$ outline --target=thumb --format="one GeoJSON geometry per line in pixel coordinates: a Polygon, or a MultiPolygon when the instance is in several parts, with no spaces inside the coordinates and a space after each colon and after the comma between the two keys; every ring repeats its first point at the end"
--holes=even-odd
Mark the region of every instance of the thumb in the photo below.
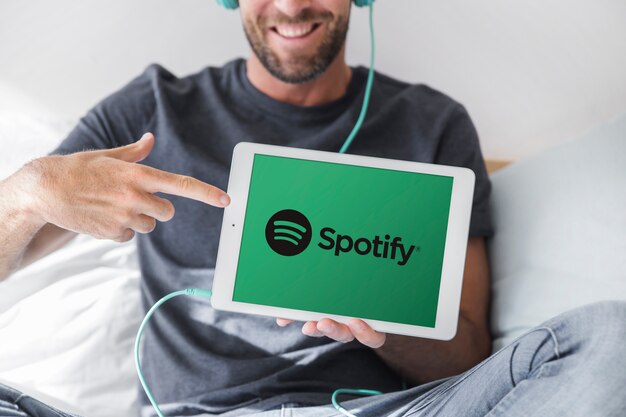
{"type": "Polygon", "coordinates": [[[148,131],[137,141],[131,144],[113,149],[108,152],[108,156],[131,163],[138,162],[146,158],[150,153],[154,145],[154,135],[148,131]]]}

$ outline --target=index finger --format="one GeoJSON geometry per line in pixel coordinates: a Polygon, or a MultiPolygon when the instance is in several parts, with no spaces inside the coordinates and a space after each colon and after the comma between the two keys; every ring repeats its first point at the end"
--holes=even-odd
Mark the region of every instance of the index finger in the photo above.
{"type": "Polygon", "coordinates": [[[148,174],[148,180],[145,180],[144,186],[149,193],[162,192],[168,194],[175,195],[203,202],[210,205],[218,207],[224,207],[230,204],[230,198],[227,193],[217,187],[198,180],[190,176],[175,174],[163,171],[150,167],[145,166],[145,169],[148,174]]]}

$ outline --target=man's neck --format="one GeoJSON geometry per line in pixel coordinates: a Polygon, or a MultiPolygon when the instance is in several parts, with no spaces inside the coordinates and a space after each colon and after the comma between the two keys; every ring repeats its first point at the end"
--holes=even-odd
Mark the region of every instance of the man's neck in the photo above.
{"type": "Polygon", "coordinates": [[[273,99],[294,105],[305,106],[314,106],[326,104],[344,96],[352,75],[352,70],[345,62],[343,49],[326,71],[313,80],[302,84],[292,84],[281,81],[268,72],[253,52],[247,61],[247,76],[252,85],[260,91],[273,99]]]}

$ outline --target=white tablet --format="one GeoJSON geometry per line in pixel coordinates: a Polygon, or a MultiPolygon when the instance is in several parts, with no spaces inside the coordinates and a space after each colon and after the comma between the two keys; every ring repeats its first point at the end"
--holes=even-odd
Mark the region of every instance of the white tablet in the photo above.
{"type": "Polygon", "coordinates": [[[361,318],[378,331],[437,339],[450,340],[456,333],[475,177],[472,170],[464,168],[269,145],[241,142],[235,146],[227,191],[232,203],[225,208],[214,277],[212,304],[216,309],[306,321],[330,318],[344,323],[353,318],[361,318]]]}

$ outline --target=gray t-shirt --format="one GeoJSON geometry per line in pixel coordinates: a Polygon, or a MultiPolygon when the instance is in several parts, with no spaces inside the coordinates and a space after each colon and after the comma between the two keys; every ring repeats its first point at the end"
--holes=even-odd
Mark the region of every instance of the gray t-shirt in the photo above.
{"type": "MultiPolygon", "coordinates": [[[[155,133],[156,141],[153,151],[142,163],[162,170],[191,176],[226,190],[233,148],[239,141],[246,141],[338,152],[357,119],[363,98],[367,68],[356,67],[346,93],[340,100],[322,106],[300,107],[277,101],[258,91],[247,79],[245,60],[237,59],[220,68],[209,68],[179,79],[159,65],[152,65],[123,88],[102,101],[87,113],[54,153],[64,154],[83,150],[111,148],[135,142],[146,130],[155,133]]],[[[285,400],[311,404],[328,404],[333,390],[343,387],[360,387],[388,392],[401,389],[403,382],[372,350],[356,342],[341,343],[325,338],[306,337],[301,332],[301,322],[280,329],[271,318],[215,311],[205,299],[177,298],[165,304],[153,318],[143,340],[142,364],[148,383],[160,404],[170,403],[167,409],[182,415],[224,412],[254,403],[260,409],[285,400]]],[[[363,126],[347,153],[468,167],[477,174],[470,232],[471,236],[488,236],[493,233],[488,207],[490,188],[475,129],[464,107],[445,95],[424,85],[411,85],[377,73],[373,85],[369,110],[363,126]]],[[[223,209],[175,196],[166,196],[175,204],[176,214],[171,221],[159,224],[151,234],[138,234],[137,240],[142,276],[141,284],[142,304],[145,311],[162,296],[185,287],[211,288],[221,226],[223,209]]],[[[141,403],[148,404],[147,398],[140,392],[141,403]]]]}

